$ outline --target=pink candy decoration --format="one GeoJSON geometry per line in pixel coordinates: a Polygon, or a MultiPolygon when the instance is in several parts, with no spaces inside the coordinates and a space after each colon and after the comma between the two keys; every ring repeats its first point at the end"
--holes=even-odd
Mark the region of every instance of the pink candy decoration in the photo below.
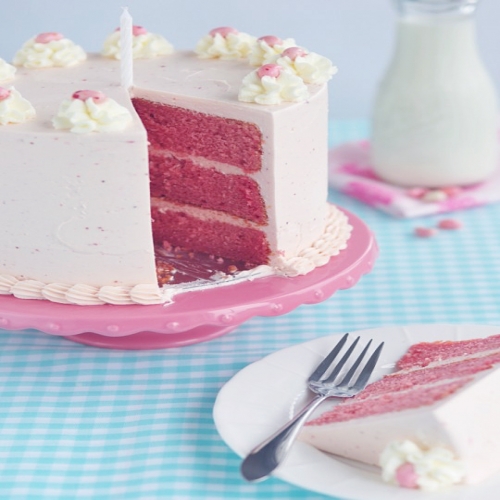
{"type": "Polygon", "coordinates": [[[72,96],[73,99],[77,99],[85,101],[91,97],[96,104],[104,102],[107,98],[105,94],[99,91],[89,90],[80,90],[75,92],[72,96]]]}
{"type": "Polygon", "coordinates": [[[42,33],[40,34],[35,38],[35,42],[44,44],[48,43],[52,41],[57,41],[63,39],[64,37],[61,33],[55,32],[45,32],[47,33],[42,33]]]}
{"type": "Polygon", "coordinates": [[[420,227],[416,227],[414,230],[415,235],[419,237],[426,238],[432,237],[436,235],[438,231],[434,228],[420,227]]]}
{"type": "Polygon", "coordinates": [[[225,38],[230,34],[235,34],[235,35],[239,33],[235,28],[229,27],[217,27],[219,28],[212,29],[209,33],[210,36],[215,37],[216,34],[218,34],[225,38]]]}
{"type": "Polygon", "coordinates": [[[454,219],[444,219],[440,221],[439,220],[438,227],[441,229],[450,230],[454,230],[459,229],[463,226],[462,225],[461,221],[454,219]]]}
{"type": "Polygon", "coordinates": [[[416,489],[418,488],[418,475],[417,475],[413,464],[407,462],[398,467],[396,471],[396,480],[399,485],[400,486],[405,488],[416,489]]]}
{"type": "Polygon", "coordinates": [[[11,91],[10,90],[3,87],[0,87],[0,101],[2,101],[6,99],[11,95],[11,91]]]}
{"type": "Polygon", "coordinates": [[[308,54],[307,53],[304,49],[303,49],[299,47],[290,47],[283,51],[281,55],[287,57],[289,57],[293,62],[298,57],[302,57],[308,54]]]}
{"type": "Polygon", "coordinates": [[[257,70],[257,74],[261,79],[265,76],[269,76],[274,78],[278,78],[280,76],[281,72],[281,68],[279,65],[275,64],[267,64],[262,66],[257,70]]]}
{"type": "MultiPolygon", "coordinates": [[[[137,36],[145,34],[149,33],[148,32],[146,29],[141,26],[135,25],[133,25],[132,30],[132,32],[133,36],[137,36]]],[[[120,27],[119,27],[114,30],[116,31],[120,31],[120,27]]]]}
{"type": "Polygon", "coordinates": [[[266,36],[265,36],[258,38],[258,41],[262,41],[267,43],[270,47],[275,47],[273,46],[282,44],[282,40],[278,37],[270,35],[266,36]]]}

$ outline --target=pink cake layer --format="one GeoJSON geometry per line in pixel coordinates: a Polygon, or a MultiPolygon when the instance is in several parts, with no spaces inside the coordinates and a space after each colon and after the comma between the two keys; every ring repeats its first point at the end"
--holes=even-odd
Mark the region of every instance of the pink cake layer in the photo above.
{"type": "Polygon", "coordinates": [[[133,104],[147,131],[151,147],[204,158],[238,167],[247,172],[255,172],[261,170],[262,144],[262,135],[258,127],[253,124],[237,120],[218,117],[164,104],[155,103],[144,99],[133,98],[133,104]]]}
{"type": "Polygon", "coordinates": [[[463,340],[465,341],[424,342],[411,346],[407,352],[397,363],[397,369],[401,370],[418,366],[424,367],[433,362],[437,362],[448,358],[466,356],[488,350],[492,350],[500,347],[500,334],[483,339],[463,340]]]}
{"type": "Polygon", "coordinates": [[[173,247],[183,247],[193,251],[197,251],[215,255],[238,261],[243,261],[250,266],[265,264],[269,262],[270,249],[264,233],[259,230],[248,227],[241,227],[225,222],[205,220],[200,220],[181,211],[164,210],[160,212],[158,208],[153,205],[152,209],[153,229],[154,242],[159,245],[169,245],[173,247]]]}
{"type": "Polygon", "coordinates": [[[346,404],[340,404],[313,421],[307,423],[306,425],[321,425],[351,420],[376,415],[416,408],[433,404],[452,394],[469,382],[473,380],[473,376],[469,378],[463,378],[447,383],[421,388],[404,392],[392,392],[361,401],[351,400],[346,404]]]}
{"type": "Polygon", "coordinates": [[[346,400],[306,425],[319,425],[350,420],[375,415],[411,409],[433,404],[443,399],[474,379],[477,374],[493,368],[496,364],[500,364],[500,336],[493,336],[485,339],[423,343],[416,344],[410,347],[397,364],[396,371],[371,384],[357,396],[346,400]],[[431,362],[436,363],[432,366],[428,366],[431,362]]]}
{"type": "Polygon", "coordinates": [[[267,223],[267,215],[263,199],[260,193],[258,184],[248,176],[224,174],[213,168],[201,167],[191,160],[186,158],[178,158],[174,155],[164,154],[150,150],[149,158],[150,170],[151,192],[153,197],[161,198],[178,203],[219,211],[261,224],[267,223]]]}
{"type": "Polygon", "coordinates": [[[472,375],[492,368],[495,364],[500,363],[500,352],[487,356],[469,359],[449,363],[431,368],[418,369],[407,373],[399,373],[397,372],[371,384],[361,393],[356,398],[356,400],[363,400],[372,397],[391,392],[404,391],[412,389],[416,389],[420,386],[472,375]]]}

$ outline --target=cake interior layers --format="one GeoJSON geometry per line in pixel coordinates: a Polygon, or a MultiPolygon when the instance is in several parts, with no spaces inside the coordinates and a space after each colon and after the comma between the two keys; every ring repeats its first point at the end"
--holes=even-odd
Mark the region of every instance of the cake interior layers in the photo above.
{"type": "Polygon", "coordinates": [[[251,123],[209,115],[179,107],[156,103],[143,99],[133,98],[132,102],[147,131],[148,139],[152,148],[196,156],[238,167],[245,172],[258,172],[262,166],[262,134],[258,127],[251,123]]]}
{"type": "Polygon", "coordinates": [[[343,402],[306,425],[320,425],[351,420],[369,416],[410,409],[433,404],[445,398],[474,380],[476,376],[500,363],[500,335],[482,339],[467,341],[427,343],[413,345],[401,359],[403,368],[371,384],[357,396],[343,402]]]}
{"type": "Polygon", "coordinates": [[[251,176],[261,170],[263,141],[261,132],[257,126],[251,123],[209,115],[183,108],[134,98],[133,103],[146,129],[149,143],[149,163],[152,203],[153,237],[156,245],[176,247],[211,254],[236,261],[243,261],[247,267],[268,263],[271,251],[266,235],[262,229],[269,223],[264,200],[258,182],[251,176]]]}

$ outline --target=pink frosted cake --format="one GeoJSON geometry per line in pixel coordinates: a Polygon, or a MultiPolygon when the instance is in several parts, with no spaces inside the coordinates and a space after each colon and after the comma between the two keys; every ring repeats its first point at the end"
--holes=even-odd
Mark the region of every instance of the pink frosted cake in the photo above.
{"type": "Polygon", "coordinates": [[[162,303],[200,283],[177,282],[178,270],[168,258],[201,254],[219,264],[216,273],[202,282],[202,286],[216,286],[273,273],[285,276],[304,274],[324,264],[346,247],[351,229],[345,215],[327,202],[327,81],[335,71],[327,59],[295,46],[294,40],[268,36],[258,39],[229,28],[216,29],[201,39],[194,52],[177,51],[163,38],[135,25],[132,32],[133,71],[121,62],[120,31],[115,31],[105,42],[102,54],[89,54],[59,33],[44,33],[24,43],[11,65],[0,59],[0,122],[2,225],[4,237],[0,240],[0,294],[80,305],[162,303]],[[122,84],[128,72],[134,83],[122,84]]]}
{"type": "Polygon", "coordinates": [[[500,407],[498,403],[498,387],[500,383],[500,335],[483,339],[415,344],[398,362],[395,372],[370,385],[358,396],[344,401],[308,423],[301,434],[301,439],[324,451],[366,463],[382,466],[385,479],[405,487],[432,490],[444,485],[462,482],[475,483],[498,472],[500,468],[500,407]]]}

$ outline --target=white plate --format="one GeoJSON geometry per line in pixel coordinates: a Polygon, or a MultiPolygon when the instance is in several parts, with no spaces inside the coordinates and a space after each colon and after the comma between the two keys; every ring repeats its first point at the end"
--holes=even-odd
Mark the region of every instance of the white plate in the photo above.
{"type": "MultiPolygon", "coordinates": [[[[340,338],[340,334],[320,338],[276,352],[246,367],[237,374],[221,389],[214,406],[214,421],[222,438],[240,457],[244,456],[255,446],[282,425],[306,399],[305,380],[312,370],[340,338]]],[[[399,488],[382,482],[377,469],[331,456],[319,451],[305,443],[297,442],[284,463],[276,471],[274,475],[288,482],[319,493],[355,500],[436,500],[438,495],[399,488]]],[[[400,358],[410,345],[422,341],[455,340],[485,337],[500,333],[500,327],[480,325],[418,325],[402,327],[388,327],[354,332],[367,339],[374,338],[374,345],[383,340],[387,343],[371,380],[379,378],[392,370],[396,361],[400,358]]],[[[500,487],[500,478],[492,478],[475,486],[457,486],[445,496],[454,500],[497,500],[500,487]]]]}

